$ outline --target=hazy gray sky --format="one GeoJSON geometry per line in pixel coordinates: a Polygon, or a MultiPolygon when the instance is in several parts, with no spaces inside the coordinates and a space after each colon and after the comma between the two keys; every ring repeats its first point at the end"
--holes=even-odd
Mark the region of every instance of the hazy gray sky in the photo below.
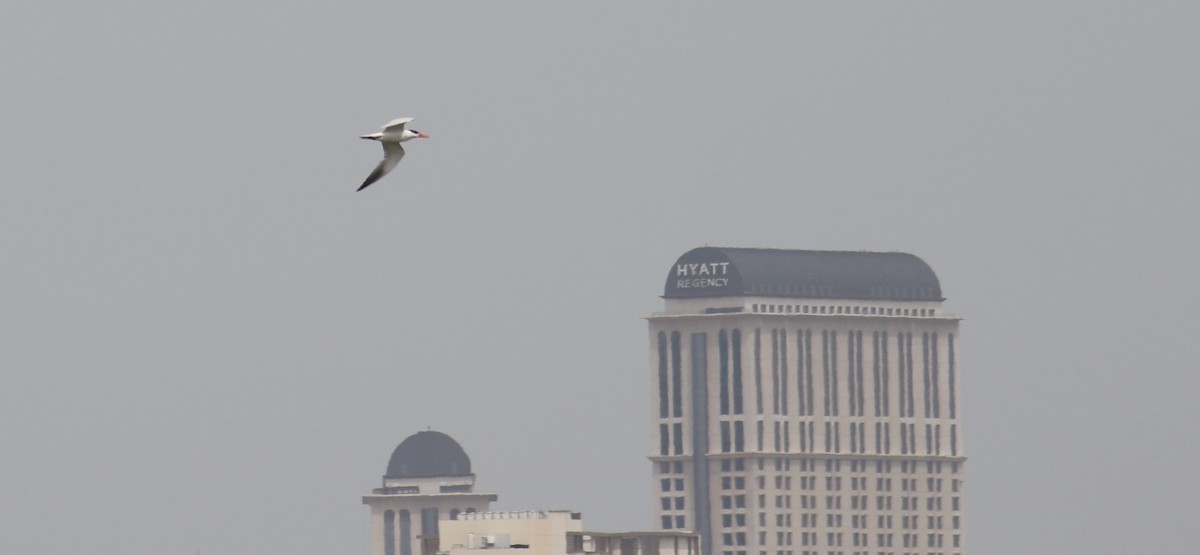
{"type": "Polygon", "coordinates": [[[499,509],[573,507],[592,529],[651,528],[650,401],[646,315],[660,307],[663,281],[676,256],[699,245],[907,251],[923,257],[940,276],[949,311],[962,315],[967,464],[966,537],[971,555],[1023,553],[1194,553],[1200,511],[1198,369],[1200,148],[1200,10],[1195,3],[737,3],[335,3],[315,9],[281,2],[15,2],[5,6],[0,38],[0,554],[366,554],[368,512],[358,497],[377,485],[394,445],[427,425],[457,437],[472,458],[481,489],[500,494],[499,509]],[[362,193],[353,192],[382,155],[379,146],[356,137],[405,114],[433,138],[416,142],[395,172],[362,193]]]}

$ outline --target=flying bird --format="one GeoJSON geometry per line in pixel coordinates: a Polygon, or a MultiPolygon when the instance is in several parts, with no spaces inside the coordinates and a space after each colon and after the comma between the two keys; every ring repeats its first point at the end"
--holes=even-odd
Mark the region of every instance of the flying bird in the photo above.
{"type": "Polygon", "coordinates": [[[382,145],[385,156],[357,190],[361,191],[390,172],[405,155],[405,150],[400,143],[415,138],[428,138],[427,134],[414,130],[406,129],[406,125],[415,118],[409,117],[393,119],[383,127],[384,131],[360,136],[361,138],[379,141],[382,145]]]}

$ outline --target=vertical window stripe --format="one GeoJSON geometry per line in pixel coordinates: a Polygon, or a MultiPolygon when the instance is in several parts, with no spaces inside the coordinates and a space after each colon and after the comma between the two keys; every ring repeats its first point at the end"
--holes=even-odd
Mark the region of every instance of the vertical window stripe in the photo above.
{"type": "Polygon", "coordinates": [[[771,329],[771,363],[772,397],[772,414],[776,415],[780,414],[780,395],[781,391],[779,355],[779,330],[771,329]]]}
{"type": "Polygon", "coordinates": [[[880,339],[881,353],[880,357],[881,364],[882,388],[882,415],[886,417],[890,415],[890,368],[889,357],[888,336],[887,332],[880,332],[880,339]]]}
{"type": "Polygon", "coordinates": [[[788,338],[786,328],[779,330],[779,340],[780,346],[779,350],[780,356],[780,385],[779,394],[781,406],[781,411],[783,415],[788,415],[788,357],[787,340],[788,338]]]}
{"type": "MultiPolygon", "coordinates": [[[[849,410],[849,415],[854,416],[858,415],[858,401],[855,393],[858,386],[855,373],[855,336],[853,331],[848,333],[847,342],[847,352],[848,356],[847,373],[847,378],[849,410]]],[[[853,430],[852,432],[852,448],[853,446],[853,430]]]]}
{"type": "Polygon", "coordinates": [[[934,409],[934,418],[942,418],[941,401],[940,396],[937,391],[937,334],[929,334],[929,351],[932,357],[929,363],[929,388],[934,396],[930,403],[934,409]]]}
{"type": "Polygon", "coordinates": [[[409,510],[401,510],[399,514],[400,542],[400,555],[412,555],[412,535],[411,516],[409,510]]]}
{"type": "Polygon", "coordinates": [[[904,365],[906,374],[907,393],[907,412],[906,416],[911,417],[915,416],[915,407],[913,391],[914,390],[913,379],[913,366],[912,337],[911,333],[903,334],[905,342],[905,353],[906,357],[904,365]]]}
{"type": "Polygon", "coordinates": [[[839,397],[838,392],[838,380],[837,335],[837,331],[830,331],[830,347],[829,351],[831,356],[830,365],[831,369],[830,374],[832,378],[832,415],[837,416],[838,414],[839,397]]]}
{"type": "MultiPolygon", "coordinates": [[[[904,366],[905,355],[904,334],[900,332],[897,336],[898,362],[898,377],[899,399],[899,416],[903,417],[907,415],[907,406],[906,402],[907,398],[905,394],[906,383],[905,364],[904,366]]],[[[902,444],[902,452],[904,452],[904,444],[902,444]]]]}
{"type": "Polygon", "coordinates": [[[660,418],[667,418],[669,415],[669,397],[668,366],[668,355],[666,333],[661,331],[657,333],[658,345],[658,372],[659,394],[659,410],[660,418]]]}
{"type": "Polygon", "coordinates": [[[881,386],[882,387],[880,371],[881,370],[880,361],[880,355],[879,332],[875,331],[872,335],[873,374],[874,412],[874,417],[882,416],[881,386]]]}
{"type": "Polygon", "coordinates": [[[858,441],[857,427],[854,423],[850,423],[850,449],[851,453],[857,453],[858,441]]]}
{"type": "Polygon", "coordinates": [[[719,367],[719,399],[720,415],[726,415],[730,414],[730,382],[727,332],[722,329],[718,335],[719,367]]]}
{"type": "Polygon", "coordinates": [[[680,332],[676,331],[672,331],[670,337],[672,384],[673,416],[678,417],[682,417],[682,380],[681,339],[680,332]]]}
{"type": "Polygon", "coordinates": [[[931,406],[931,395],[930,380],[931,382],[930,367],[931,358],[930,351],[930,342],[928,333],[922,333],[923,363],[923,391],[924,417],[929,419],[932,415],[931,406]]]}
{"type": "Polygon", "coordinates": [[[956,418],[956,366],[954,334],[948,335],[948,376],[949,416],[952,419],[956,418]]]}
{"type": "Polygon", "coordinates": [[[733,408],[733,413],[739,415],[743,413],[743,398],[741,352],[741,333],[739,329],[734,329],[731,334],[732,350],[732,365],[733,369],[732,382],[733,408]]]}
{"type": "Polygon", "coordinates": [[[863,396],[863,332],[850,332],[854,337],[854,347],[850,355],[853,359],[854,377],[854,391],[851,395],[856,395],[856,405],[858,409],[857,416],[865,416],[866,412],[865,402],[863,396]]]}
{"type": "Polygon", "coordinates": [[[395,533],[395,512],[391,510],[384,511],[384,531],[383,529],[384,551],[385,555],[396,555],[395,550],[395,544],[396,540],[395,533]]]}
{"type": "Polygon", "coordinates": [[[761,365],[761,328],[756,328],[754,336],[754,363],[756,395],[756,402],[757,414],[763,414],[762,370],[761,365]]]}

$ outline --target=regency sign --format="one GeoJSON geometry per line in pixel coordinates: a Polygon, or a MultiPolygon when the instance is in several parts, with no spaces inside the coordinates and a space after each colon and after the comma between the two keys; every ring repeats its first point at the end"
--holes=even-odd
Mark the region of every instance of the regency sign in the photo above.
{"type": "Polygon", "coordinates": [[[724,296],[740,293],[741,278],[737,268],[724,254],[713,248],[698,248],[685,254],[676,261],[668,276],[664,293],[665,297],[693,297],[724,296]]]}
{"type": "Polygon", "coordinates": [[[709,262],[705,263],[677,263],[675,272],[676,280],[676,287],[682,289],[716,287],[723,287],[729,284],[728,273],[729,262],[709,262]]]}

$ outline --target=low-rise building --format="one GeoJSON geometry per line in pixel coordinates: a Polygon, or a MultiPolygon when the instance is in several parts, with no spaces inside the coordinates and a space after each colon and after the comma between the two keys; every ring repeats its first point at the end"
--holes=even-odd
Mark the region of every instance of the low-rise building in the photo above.
{"type": "Polygon", "coordinates": [[[563,510],[545,511],[520,511],[459,514],[456,519],[441,521],[438,553],[445,555],[699,555],[699,537],[691,532],[677,531],[604,533],[584,531],[580,513],[563,510]]]}

